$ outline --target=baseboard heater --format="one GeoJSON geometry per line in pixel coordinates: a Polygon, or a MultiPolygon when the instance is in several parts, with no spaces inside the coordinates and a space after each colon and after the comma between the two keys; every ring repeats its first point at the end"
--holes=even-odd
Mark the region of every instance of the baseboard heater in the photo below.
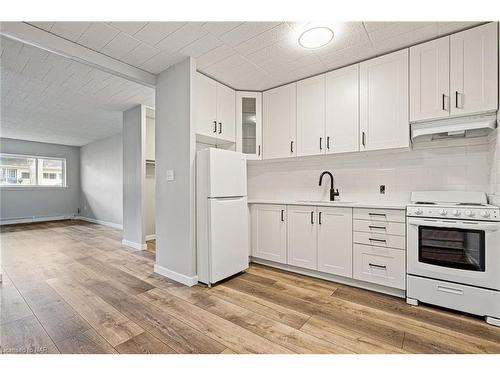
{"type": "Polygon", "coordinates": [[[0,218],[0,225],[18,224],[25,223],[52,221],[63,220],[74,219],[76,215],[65,215],[51,216],[45,215],[47,216],[30,216],[10,218],[0,218]]]}

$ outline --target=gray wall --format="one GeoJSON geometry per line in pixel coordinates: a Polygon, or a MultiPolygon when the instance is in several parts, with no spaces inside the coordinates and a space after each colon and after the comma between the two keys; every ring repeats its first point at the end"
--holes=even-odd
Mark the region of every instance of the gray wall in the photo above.
{"type": "Polygon", "coordinates": [[[6,138],[0,138],[0,152],[5,153],[52,157],[66,158],[66,178],[67,188],[49,187],[24,187],[20,188],[10,187],[0,187],[0,220],[5,220],[36,217],[54,217],[75,215],[79,206],[80,196],[80,148],[78,147],[53,144],[18,140],[6,138]]]}
{"type": "Polygon", "coordinates": [[[123,192],[123,164],[122,160],[123,156],[122,135],[120,134],[85,145],[80,148],[81,173],[81,194],[80,198],[81,216],[113,224],[121,225],[123,216],[123,204],[122,200],[123,192]]]}
{"type": "Polygon", "coordinates": [[[185,280],[194,280],[196,276],[195,212],[194,178],[195,138],[191,120],[192,86],[192,81],[195,70],[194,61],[189,58],[160,73],[157,78],[155,103],[156,117],[155,121],[156,185],[156,265],[167,270],[168,274],[178,275],[185,280]],[[166,176],[167,170],[174,170],[175,181],[167,181],[166,176]]]}
{"type": "Polygon", "coordinates": [[[137,248],[145,245],[145,239],[143,217],[143,184],[145,173],[145,167],[143,159],[145,140],[142,135],[145,133],[146,111],[144,106],[139,105],[123,113],[123,220],[123,240],[131,243],[130,245],[137,248]]]}

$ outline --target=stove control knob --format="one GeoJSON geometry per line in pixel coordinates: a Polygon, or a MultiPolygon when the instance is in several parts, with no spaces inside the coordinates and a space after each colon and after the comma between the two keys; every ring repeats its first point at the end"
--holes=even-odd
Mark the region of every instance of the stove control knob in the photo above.
{"type": "Polygon", "coordinates": [[[490,215],[491,214],[487,211],[481,211],[480,216],[484,217],[485,218],[489,217],[490,215]]]}
{"type": "Polygon", "coordinates": [[[445,216],[447,213],[448,212],[444,209],[441,209],[439,212],[440,215],[445,216]]]}
{"type": "Polygon", "coordinates": [[[423,210],[420,208],[416,208],[415,210],[415,214],[419,215],[423,213],[423,210]]]}
{"type": "Polygon", "coordinates": [[[470,217],[474,216],[474,212],[470,210],[467,210],[466,209],[465,214],[470,217]]]}
{"type": "Polygon", "coordinates": [[[454,210],[453,211],[453,215],[456,216],[460,216],[460,211],[456,209],[454,210]]]}

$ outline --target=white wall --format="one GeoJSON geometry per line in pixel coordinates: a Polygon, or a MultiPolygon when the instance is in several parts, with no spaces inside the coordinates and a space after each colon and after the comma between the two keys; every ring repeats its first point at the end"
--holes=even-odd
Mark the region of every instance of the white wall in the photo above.
{"type": "MultiPolygon", "coordinates": [[[[155,235],[155,207],[156,203],[155,196],[155,164],[146,164],[146,168],[144,186],[144,207],[145,231],[146,239],[151,238],[155,235]]],[[[155,160],[155,119],[151,117],[146,117],[146,127],[145,156],[146,160],[155,160]]]]}
{"type": "Polygon", "coordinates": [[[195,177],[194,161],[195,157],[195,136],[192,127],[192,81],[195,70],[193,59],[189,58],[160,73],[157,78],[155,103],[156,127],[155,133],[156,167],[156,260],[155,271],[184,283],[191,284],[196,282],[195,206],[195,193],[194,189],[195,177]],[[174,170],[175,181],[166,181],[167,170],[174,170]]]}
{"type": "Polygon", "coordinates": [[[143,136],[145,129],[146,110],[144,106],[140,105],[123,112],[123,217],[123,233],[122,235],[124,243],[137,249],[145,248],[145,240],[143,214],[144,201],[143,190],[143,184],[145,173],[144,152],[145,140],[143,136]]]}
{"type": "MultiPolygon", "coordinates": [[[[305,158],[276,162],[249,162],[248,185],[249,198],[272,198],[328,200],[329,179],[320,188],[318,185],[320,173],[325,170],[331,171],[335,179],[335,187],[339,189],[341,199],[347,201],[366,200],[409,201],[410,191],[431,189],[444,190],[475,190],[490,193],[492,188],[490,181],[490,172],[494,159],[490,144],[436,148],[423,150],[401,150],[378,152],[364,152],[305,158]],[[386,184],[386,195],[380,195],[378,187],[382,184],[386,184]]],[[[498,155],[496,161],[498,169],[498,155]]]]}
{"type": "Polygon", "coordinates": [[[0,187],[0,220],[5,221],[19,219],[24,219],[36,217],[41,219],[46,218],[76,215],[80,199],[80,152],[79,147],[11,139],[7,138],[0,138],[0,152],[7,153],[40,156],[66,158],[66,175],[67,187],[24,187],[20,188],[10,187],[0,187]]]}
{"type": "Polygon", "coordinates": [[[122,200],[123,184],[123,159],[122,134],[110,137],[85,145],[80,148],[80,160],[81,166],[80,170],[81,190],[80,202],[81,212],[81,216],[112,224],[122,225],[123,213],[123,204],[122,200]]]}

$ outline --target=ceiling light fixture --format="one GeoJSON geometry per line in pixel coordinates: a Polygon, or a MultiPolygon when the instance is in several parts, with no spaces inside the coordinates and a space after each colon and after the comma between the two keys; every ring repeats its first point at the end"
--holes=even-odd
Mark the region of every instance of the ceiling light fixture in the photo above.
{"type": "Polygon", "coordinates": [[[301,46],[308,49],[316,49],[324,46],[330,43],[333,38],[334,34],[330,28],[326,27],[316,27],[305,31],[300,35],[298,41],[301,46]]]}

